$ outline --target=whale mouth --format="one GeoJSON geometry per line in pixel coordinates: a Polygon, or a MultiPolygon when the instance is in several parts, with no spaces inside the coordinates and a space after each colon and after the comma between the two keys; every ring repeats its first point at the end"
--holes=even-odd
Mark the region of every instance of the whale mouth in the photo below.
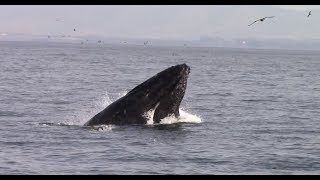
{"type": "Polygon", "coordinates": [[[143,116],[153,110],[152,117],[153,123],[160,123],[161,119],[173,115],[178,118],[179,114],[179,106],[184,96],[187,85],[187,81],[190,71],[190,67],[185,64],[175,65],[162,71],[135,87],[124,96],[109,105],[103,110],[90,119],[85,125],[88,126],[103,124],[114,124],[118,125],[131,124],[147,124],[151,117],[147,118],[143,116]]]}
{"type": "Polygon", "coordinates": [[[159,102],[154,106],[155,107],[151,109],[143,114],[142,116],[147,119],[146,124],[151,125],[149,124],[154,124],[154,114],[157,108],[160,104],[160,102],[159,102]]]}
{"type": "Polygon", "coordinates": [[[176,117],[180,116],[179,111],[180,104],[184,96],[187,84],[187,80],[190,72],[190,67],[185,64],[183,64],[178,66],[179,70],[179,72],[174,81],[168,88],[166,92],[162,94],[158,98],[154,104],[154,109],[153,122],[156,123],[160,123],[161,119],[165,118],[166,117],[174,115],[176,117]]]}

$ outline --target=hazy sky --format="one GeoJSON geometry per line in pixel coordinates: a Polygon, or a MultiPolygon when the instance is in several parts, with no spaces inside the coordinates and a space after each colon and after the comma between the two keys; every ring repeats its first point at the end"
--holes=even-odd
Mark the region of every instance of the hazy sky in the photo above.
{"type": "Polygon", "coordinates": [[[56,6],[50,5],[45,6],[41,5],[16,5],[10,6],[2,5],[0,8],[0,33],[26,33],[46,35],[57,35],[61,34],[80,35],[97,35],[107,37],[153,38],[164,39],[176,39],[189,40],[198,39],[202,36],[229,38],[245,38],[249,37],[262,38],[289,38],[293,39],[316,38],[320,38],[320,5],[286,5],[282,6],[260,5],[181,5],[138,5],[121,5],[117,6],[113,5],[60,5],[56,6]],[[275,18],[257,23],[253,26],[247,27],[251,22],[265,16],[276,16],[275,18]],[[307,19],[308,10],[312,10],[312,15],[307,19]],[[56,21],[57,17],[64,21],[56,21]],[[76,32],[72,31],[76,28],[76,32]]]}

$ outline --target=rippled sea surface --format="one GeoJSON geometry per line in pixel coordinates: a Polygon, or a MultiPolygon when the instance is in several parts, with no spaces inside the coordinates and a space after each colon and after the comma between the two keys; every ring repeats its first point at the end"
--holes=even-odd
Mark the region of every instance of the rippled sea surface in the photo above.
{"type": "Polygon", "coordinates": [[[30,42],[0,42],[0,174],[320,174],[320,52],[308,51],[228,49],[224,48],[163,47],[128,45],[40,43],[30,42]],[[87,120],[140,83],[166,68],[181,63],[187,63],[191,69],[186,92],[181,107],[190,119],[190,123],[178,123],[154,126],[107,126],[102,131],[82,126],[87,120]],[[192,117],[198,117],[201,121],[193,122],[192,117]]]}

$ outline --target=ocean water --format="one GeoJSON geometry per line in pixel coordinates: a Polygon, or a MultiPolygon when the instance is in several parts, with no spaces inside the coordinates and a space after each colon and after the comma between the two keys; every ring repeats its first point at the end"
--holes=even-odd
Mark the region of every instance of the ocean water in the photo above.
{"type": "Polygon", "coordinates": [[[320,174],[320,52],[312,51],[266,50],[193,47],[164,47],[129,45],[43,43],[30,42],[0,42],[0,174],[320,174]],[[180,108],[181,118],[177,119],[169,117],[164,120],[162,125],[131,126],[104,126],[98,130],[82,126],[85,122],[112,102],[124,95],[137,85],[166,68],[181,63],[186,63],[191,67],[186,93],[180,108]]]}

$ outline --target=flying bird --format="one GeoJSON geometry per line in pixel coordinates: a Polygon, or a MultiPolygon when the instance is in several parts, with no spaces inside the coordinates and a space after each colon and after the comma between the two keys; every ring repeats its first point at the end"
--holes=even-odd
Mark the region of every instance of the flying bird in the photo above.
{"type": "Polygon", "coordinates": [[[307,17],[309,17],[311,15],[311,11],[310,10],[307,17]]]}
{"type": "Polygon", "coordinates": [[[73,30],[76,31],[76,29],[73,30]]]}
{"type": "Polygon", "coordinates": [[[259,21],[261,21],[261,22],[265,20],[267,18],[274,18],[276,16],[269,16],[271,17],[266,17],[256,20],[252,23],[247,26],[250,26],[255,23],[259,21]]]}
{"type": "Polygon", "coordinates": [[[148,43],[148,41],[144,42],[144,45],[147,45],[148,43]]]}

